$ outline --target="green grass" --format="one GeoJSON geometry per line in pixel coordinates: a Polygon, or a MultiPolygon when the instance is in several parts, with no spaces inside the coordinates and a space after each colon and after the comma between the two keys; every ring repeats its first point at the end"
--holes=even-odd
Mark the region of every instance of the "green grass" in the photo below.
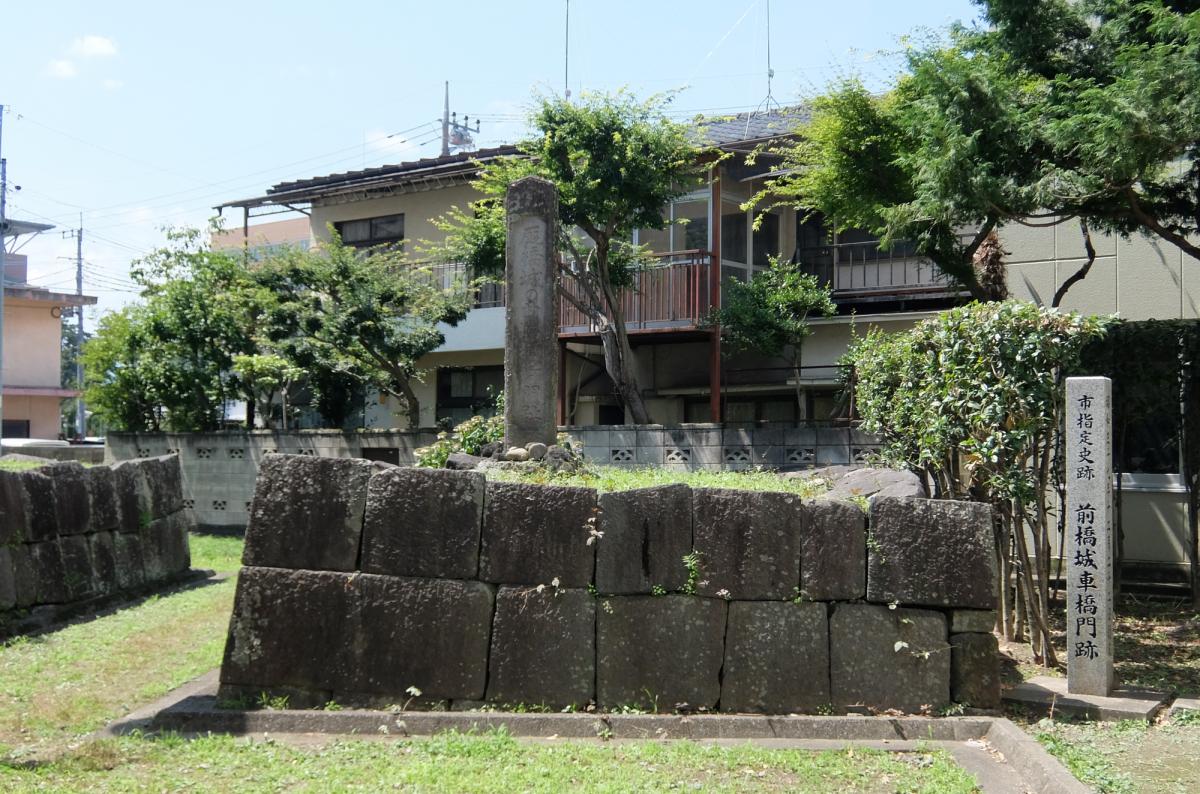
{"type": "Polygon", "coordinates": [[[824,483],[814,480],[784,478],[773,472],[760,470],[709,472],[671,471],[656,467],[644,467],[630,468],[588,465],[578,471],[553,472],[546,468],[514,469],[488,469],[485,474],[490,480],[548,485],[582,486],[594,488],[601,492],[622,491],[669,484],[681,483],[700,488],[721,488],[794,493],[806,498],[818,496],[826,490],[824,483]]]}
{"type": "Polygon", "coordinates": [[[155,598],[100,618],[34,637],[19,637],[0,646],[0,758],[49,754],[130,711],[219,665],[233,599],[234,582],[230,580],[155,598]]]}
{"type": "Polygon", "coordinates": [[[192,568],[214,570],[219,573],[228,572],[236,572],[240,567],[244,540],[240,537],[222,536],[192,533],[189,539],[192,568]]]}
{"type": "Polygon", "coordinates": [[[45,465],[49,465],[53,461],[47,461],[43,463],[25,460],[0,460],[0,471],[9,471],[16,472],[34,469],[45,465]]]}
{"type": "Polygon", "coordinates": [[[129,738],[96,742],[59,761],[30,770],[0,767],[0,789],[95,791],[377,791],[384,790],[478,792],[655,792],[676,789],[687,791],[904,792],[976,792],[975,780],[941,751],[900,753],[866,750],[820,752],[758,748],[750,746],[718,747],[686,742],[589,743],[561,741],[523,744],[500,731],[477,735],[445,734],[426,739],[309,741],[300,746],[268,740],[253,741],[216,735],[189,741],[171,736],[156,740],[129,738]]]}

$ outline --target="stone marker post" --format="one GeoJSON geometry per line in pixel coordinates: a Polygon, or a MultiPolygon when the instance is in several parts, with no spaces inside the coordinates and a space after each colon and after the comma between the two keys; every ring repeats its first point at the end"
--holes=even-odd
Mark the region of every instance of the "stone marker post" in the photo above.
{"type": "Polygon", "coordinates": [[[507,230],[505,274],[507,293],[504,369],[505,406],[505,445],[522,447],[531,442],[553,444],[557,438],[556,403],[558,376],[558,341],[559,305],[557,292],[556,239],[558,224],[558,206],[556,190],[552,183],[539,177],[526,177],[515,182],[508,189],[505,200],[507,230]]]}
{"type": "Polygon", "coordinates": [[[1110,694],[1113,683],[1112,611],[1113,605],[1112,458],[1111,431],[1111,380],[1103,377],[1075,377],[1067,379],[1065,412],[1067,521],[1068,544],[1067,621],[1068,693],[1105,696],[1110,694]]]}

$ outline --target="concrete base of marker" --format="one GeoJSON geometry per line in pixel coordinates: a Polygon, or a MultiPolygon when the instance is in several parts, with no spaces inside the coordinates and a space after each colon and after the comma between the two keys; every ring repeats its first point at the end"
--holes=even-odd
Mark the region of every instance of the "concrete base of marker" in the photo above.
{"type": "Polygon", "coordinates": [[[1047,676],[1037,676],[1005,692],[1003,698],[1005,704],[1018,706],[1033,714],[1048,714],[1052,711],[1054,715],[1098,721],[1152,720],[1170,699],[1168,695],[1154,691],[1116,688],[1108,697],[1067,693],[1067,679],[1047,676]]]}

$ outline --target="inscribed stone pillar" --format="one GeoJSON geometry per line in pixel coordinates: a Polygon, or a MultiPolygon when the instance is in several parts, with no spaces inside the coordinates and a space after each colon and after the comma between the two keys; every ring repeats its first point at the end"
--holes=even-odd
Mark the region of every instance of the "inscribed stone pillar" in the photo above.
{"type": "Polygon", "coordinates": [[[556,189],[551,182],[537,177],[526,177],[512,184],[508,189],[505,201],[507,220],[506,269],[507,304],[504,370],[505,386],[505,442],[507,446],[524,446],[531,442],[554,444],[556,437],[556,401],[558,377],[558,310],[556,252],[558,209],[556,189]]]}
{"type": "Polygon", "coordinates": [[[1067,378],[1066,393],[1066,475],[1068,552],[1067,621],[1068,693],[1105,696],[1110,694],[1113,682],[1112,612],[1113,606],[1112,457],[1111,432],[1111,380],[1101,377],[1067,378]]]}

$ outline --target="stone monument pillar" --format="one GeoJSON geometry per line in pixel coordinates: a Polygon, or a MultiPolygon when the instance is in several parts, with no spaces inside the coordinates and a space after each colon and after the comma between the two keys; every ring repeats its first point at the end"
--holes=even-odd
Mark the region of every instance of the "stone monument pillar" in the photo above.
{"type": "Polygon", "coordinates": [[[504,368],[505,408],[505,445],[522,447],[531,442],[554,444],[557,435],[556,404],[558,377],[558,343],[559,303],[557,291],[556,238],[558,227],[558,205],[555,185],[540,177],[526,177],[512,184],[507,191],[505,202],[507,231],[505,276],[507,292],[504,368]]]}
{"type": "Polygon", "coordinates": [[[1114,544],[1112,514],[1111,380],[1103,377],[1073,377],[1066,380],[1065,446],[1067,561],[1067,594],[1066,647],[1068,666],[1067,692],[1073,694],[1108,696],[1113,688],[1113,653],[1112,630],[1114,544]]]}

